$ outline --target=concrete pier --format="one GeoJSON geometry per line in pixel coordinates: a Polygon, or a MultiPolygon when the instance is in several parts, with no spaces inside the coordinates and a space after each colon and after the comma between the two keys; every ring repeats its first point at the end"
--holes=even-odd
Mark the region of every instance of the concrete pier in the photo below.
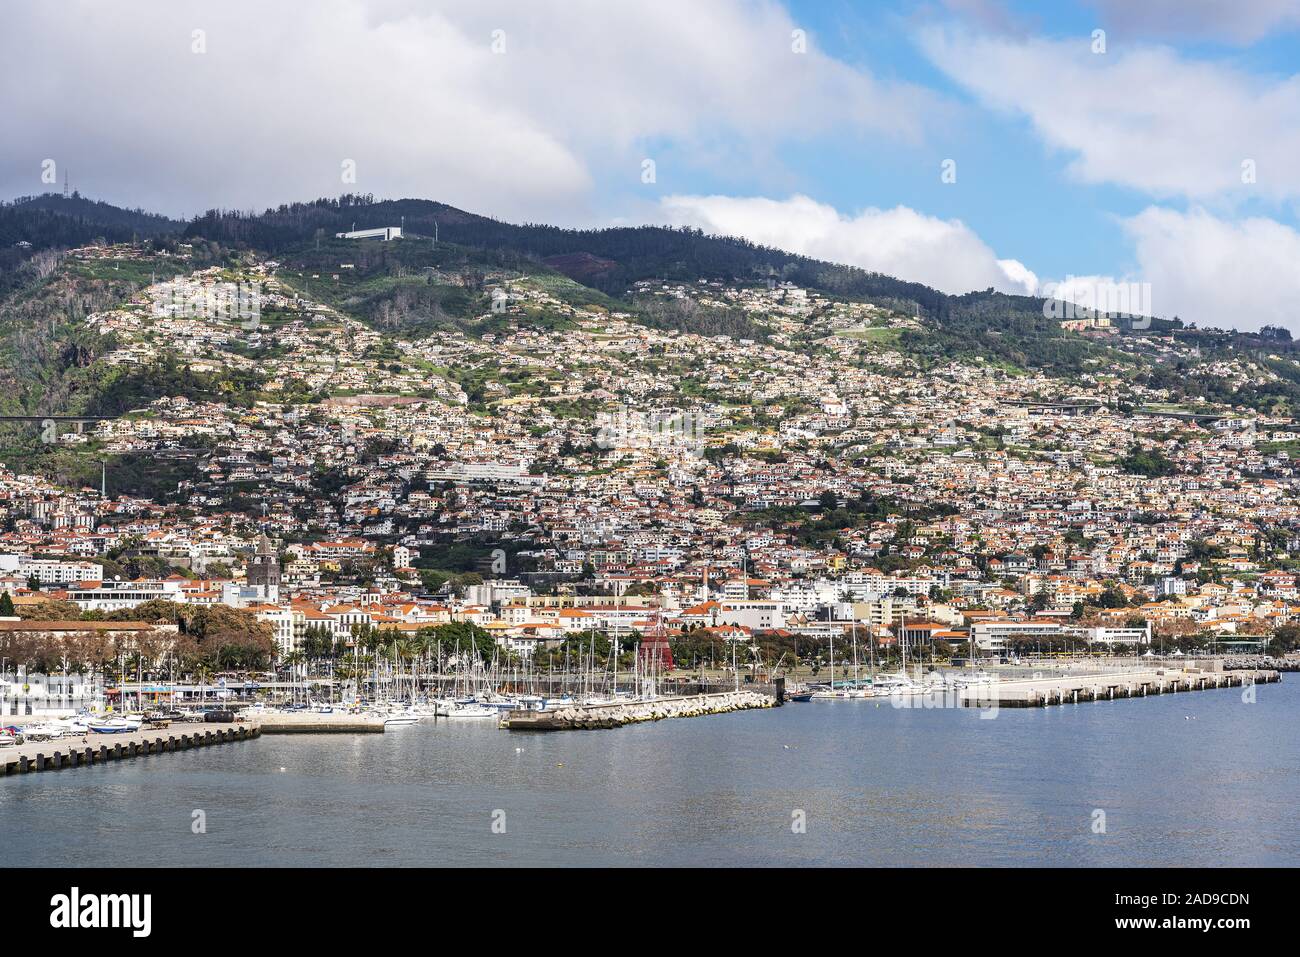
{"type": "Polygon", "coordinates": [[[250,718],[264,734],[323,733],[381,733],[385,730],[383,716],[351,714],[344,712],[315,713],[311,712],[290,713],[268,713],[250,718]]]}
{"type": "Polygon", "coordinates": [[[965,707],[1030,707],[1110,700],[1143,696],[1278,682],[1281,676],[1274,670],[1209,671],[1164,669],[1134,669],[1107,673],[1063,674],[974,685],[960,690],[960,702],[965,707]]]}
{"type": "Polygon", "coordinates": [[[653,700],[562,708],[554,711],[511,711],[500,722],[500,727],[511,730],[530,730],[541,731],[613,728],[629,724],[668,718],[700,716],[776,706],[776,698],[751,691],[732,692],[664,697],[653,700]]]}
{"type": "Polygon", "coordinates": [[[253,739],[261,734],[257,726],[245,724],[210,723],[181,725],[160,729],[143,729],[138,732],[64,737],[48,741],[25,743],[0,749],[0,776],[83,766],[128,758],[253,739]]]}

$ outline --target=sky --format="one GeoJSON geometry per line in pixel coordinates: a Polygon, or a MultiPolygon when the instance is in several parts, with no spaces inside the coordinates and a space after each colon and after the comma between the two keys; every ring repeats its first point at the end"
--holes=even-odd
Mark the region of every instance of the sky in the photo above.
{"type": "Polygon", "coordinates": [[[1109,282],[1144,283],[1153,313],[1243,331],[1272,323],[1300,332],[1300,48],[1300,0],[878,0],[474,0],[314,0],[309,6],[230,0],[70,0],[0,6],[0,199],[61,189],[65,174],[83,195],[187,218],[212,207],[254,209],[347,192],[433,199],[510,221],[582,226],[646,223],[688,225],[923,282],[952,293],[992,287],[1011,292],[1073,294],[1109,282]]]}

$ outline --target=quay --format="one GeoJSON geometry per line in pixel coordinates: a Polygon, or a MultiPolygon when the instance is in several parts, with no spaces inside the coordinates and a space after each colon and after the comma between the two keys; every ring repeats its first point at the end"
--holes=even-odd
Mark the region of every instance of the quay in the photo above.
{"type": "Polygon", "coordinates": [[[147,755],[160,754],[219,744],[250,740],[259,736],[260,730],[255,724],[220,724],[185,725],[184,729],[144,729],[130,733],[72,736],[48,741],[25,743],[0,750],[0,776],[79,767],[147,755]]]}
{"type": "Polygon", "coordinates": [[[960,705],[967,707],[1019,708],[1101,701],[1278,682],[1281,675],[1275,670],[1202,671],[1198,670],[1150,669],[1070,675],[1066,674],[1002,681],[963,688],[960,692],[960,705]]]}
{"type": "Polygon", "coordinates": [[[701,716],[777,706],[777,700],[772,696],[752,691],[733,691],[694,695],[665,697],[647,701],[576,706],[541,712],[522,710],[510,711],[500,722],[499,727],[510,730],[552,731],[558,730],[606,729],[647,721],[656,721],[668,718],[701,716]]]}
{"type": "Polygon", "coordinates": [[[385,730],[383,716],[354,714],[343,712],[310,713],[267,713],[250,718],[262,734],[329,733],[381,733],[385,730]]]}

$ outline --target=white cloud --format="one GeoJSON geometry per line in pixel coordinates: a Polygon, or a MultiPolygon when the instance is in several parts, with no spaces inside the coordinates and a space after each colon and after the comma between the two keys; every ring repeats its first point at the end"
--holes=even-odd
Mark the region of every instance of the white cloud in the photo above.
{"type": "MultiPolygon", "coordinates": [[[[53,157],[90,194],[182,213],[217,204],[245,208],[346,191],[431,197],[500,216],[591,221],[594,183],[612,180],[638,186],[642,159],[654,145],[672,156],[712,157],[734,171],[763,145],[819,136],[867,135],[914,141],[937,97],[910,85],[886,83],[819,52],[812,36],[806,54],[791,52],[793,22],[780,6],[766,0],[661,0],[653,4],[568,0],[428,4],[411,0],[315,0],[308,6],[234,0],[223,2],[116,0],[111,4],[81,0],[57,5],[24,3],[6,10],[0,37],[0,109],[6,128],[0,143],[0,190],[9,195],[43,191],[40,161],[53,157]],[[339,172],[344,159],[357,161],[357,183],[344,183],[339,172]],[[192,53],[194,30],[205,30],[206,54],[192,53]]],[[[658,171],[660,183],[671,182],[673,162],[663,160],[658,171]]]]}
{"type": "Polygon", "coordinates": [[[1133,265],[1121,275],[1070,276],[1062,280],[1043,282],[1042,293],[1092,307],[1109,301],[1105,297],[1143,283],[1146,288],[1132,290],[1134,303],[1146,303],[1150,308],[1131,311],[1168,318],[1176,317],[1200,325],[1251,331],[1271,323],[1300,331],[1296,308],[1300,298],[1300,273],[1294,267],[1300,259],[1300,232],[1268,218],[1250,218],[1239,221],[1224,220],[1199,207],[1186,212],[1153,206],[1120,222],[1133,247],[1133,265]]]}
{"type": "Polygon", "coordinates": [[[1027,116],[1045,143],[1074,157],[1069,171],[1084,182],[1121,184],[1159,196],[1184,196],[1204,201],[1212,197],[1287,199],[1300,196],[1300,76],[1266,80],[1222,64],[1186,60],[1164,47],[1126,47],[1113,43],[1105,54],[1092,53],[1088,35],[1074,40],[1018,40],[935,29],[924,33],[922,43],[934,64],[992,108],[1027,116]],[[1253,159],[1257,183],[1242,184],[1242,163],[1253,159]]]}
{"type": "Polygon", "coordinates": [[[799,194],[783,200],[756,197],[699,196],[677,195],[662,200],[661,216],[668,224],[693,226],[710,233],[743,237],[750,241],[825,260],[857,266],[903,279],[921,282],[952,294],[993,287],[1007,292],[1030,293],[1037,285],[1035,275],[1016,260],[1002,260],[971,230],[959,220],[942,220],[903,206],[885,210],[871,208],[845,217],[832,207],[799,194]]]}
{"type": "Polygon", "coordinates": [[[1027,294],[1033,294],[1037,291],[1039,284],[1038,276],[1022,263],[1013,259],[998,259],[997,264],[1005,273],[1013,288],[1009,291],[1021,291],[1027,294]]]}
{"type": "Polygon", "coordinates": [[[1151,285],[1152,306],[1157,315],[1227,328],[1255,330],[1268,323],[1300,331],[1296,308],[1300,300],[1300,232],[1268,218],[1250,218],[1235,222],[1221,219],[1200,208],[1185,213],[1151,206],[1139,214],[1124,221],[1125,230],[1134,243],[1136,264],[1133,274],[1151,285]]]}

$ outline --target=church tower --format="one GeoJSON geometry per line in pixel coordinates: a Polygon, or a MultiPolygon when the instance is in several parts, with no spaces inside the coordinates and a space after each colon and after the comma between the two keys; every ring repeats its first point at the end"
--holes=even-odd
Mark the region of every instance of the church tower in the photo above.
{"type": "Polygon", "coordinates": [[[258,595],[262,600],[273,603],[279,601],[279,590],[281,578],[281,571],[278,556],[274,547],[268,538],[263,533],[258,540],[255,554],[247,569],[247,581],[249,586],[257,589],[258,595]]]}

